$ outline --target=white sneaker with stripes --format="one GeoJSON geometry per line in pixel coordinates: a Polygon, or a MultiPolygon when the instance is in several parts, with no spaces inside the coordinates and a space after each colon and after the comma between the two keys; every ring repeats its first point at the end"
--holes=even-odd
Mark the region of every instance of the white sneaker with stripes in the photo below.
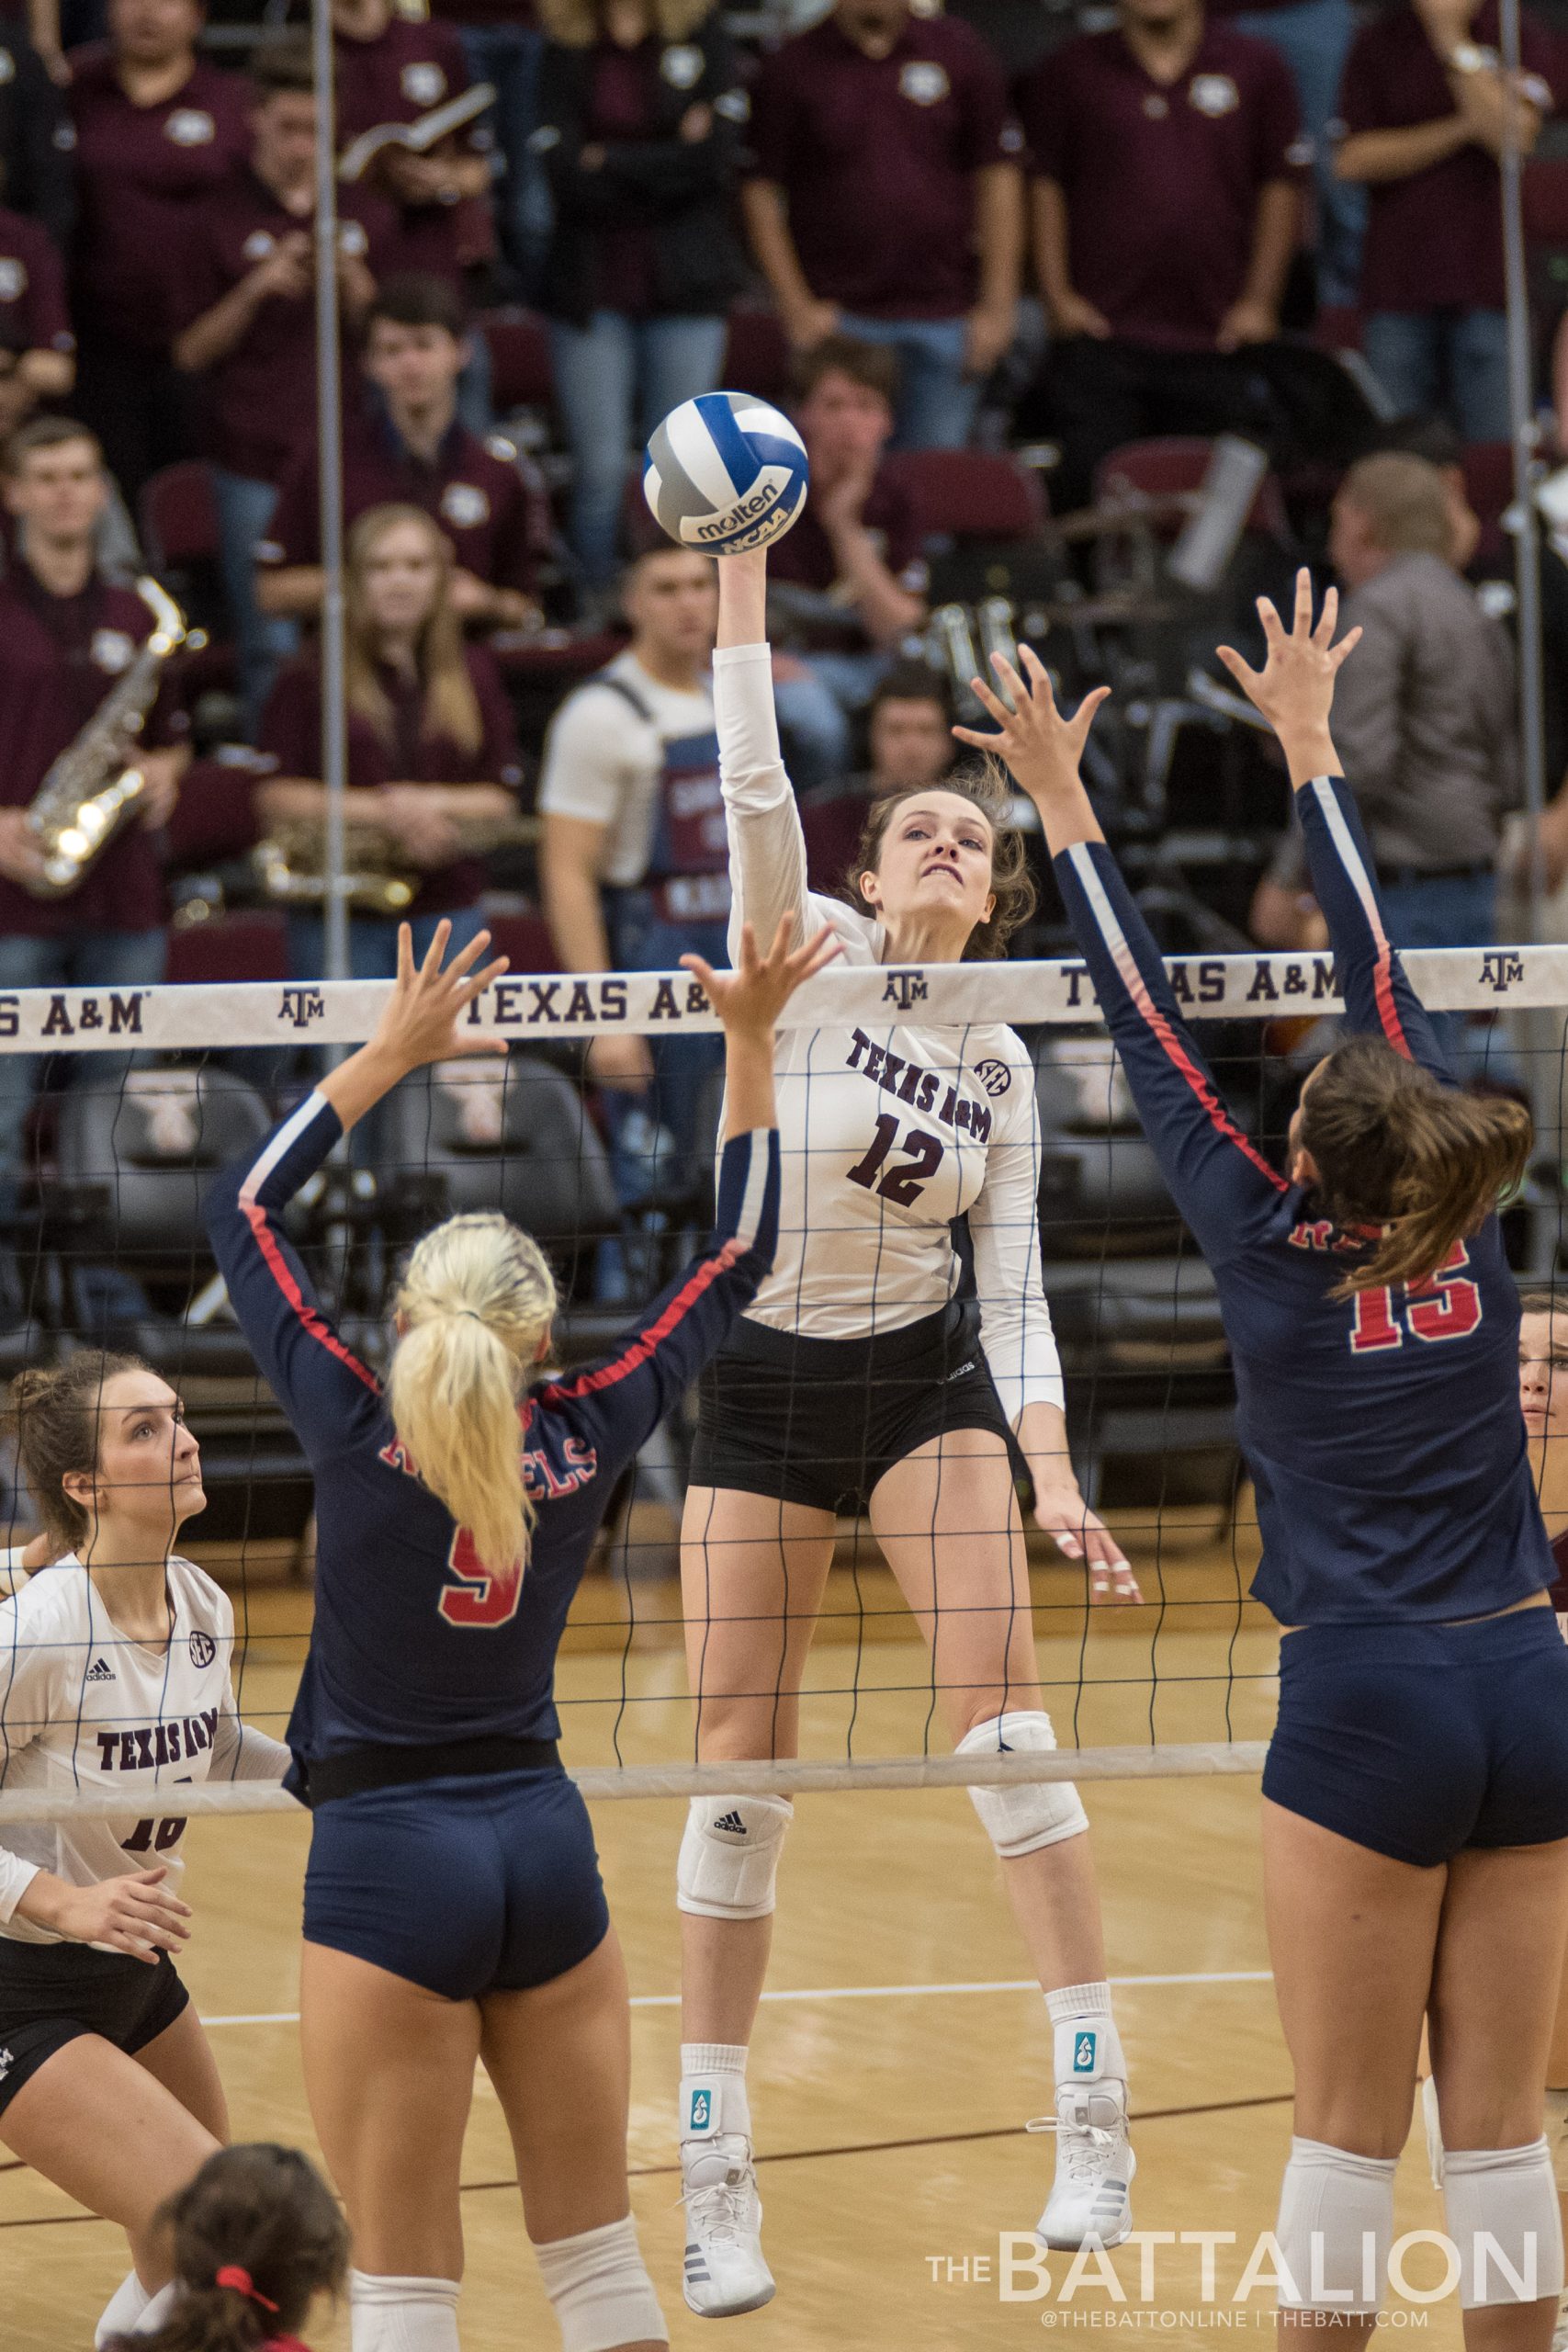
{"type": "Polygon", "coordinates": [[[1124,2086],[1118,2081],[1103,2079],[1090,2086],[1059,2085],[1056,2114],[1028,2127],[1054,2131],[1057,2138],[1055,2183],[1034,2233],[1046,2248],[1074,2251],[1091,2240],[1109,2249],[1125,2240],[1132,2229],[1129,2192],[1136,2161],[1129,2141],[1124,2086]]]}
{"type": "Polygon", "coordinates": [[[777,2289],[761,2247],[761,2208],[750,2142],[742,2133],[721,2133],[682,2148],[682,2194],[687,2220],[682,2289],[687,2306],[699,2316],[718,2317],[737,2315],[761,2308],[772,2300],[777,2289]]]}

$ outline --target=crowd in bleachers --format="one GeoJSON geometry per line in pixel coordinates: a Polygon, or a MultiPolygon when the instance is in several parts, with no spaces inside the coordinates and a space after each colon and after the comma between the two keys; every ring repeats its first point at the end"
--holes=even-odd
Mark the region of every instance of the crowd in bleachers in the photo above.
{"type": "MultiPolygon", "coordinates": [[[[333,0],[353,969],[387,971],[397,919],[491,925],[521,969],[599,969],[722,951],[725,862],[710,695],[712,567],[659,539],[637,489],[638,445],[670,407],[724,383],[788,406],[812,461],[809,506],[773,553],[770,616],[778,709],[819,885],[842,872],[868,793],[940,774],[987,648],[1032,637],[1070,695],[1103,679],[1122,690],[1097,742],[1095,785],[1172,949],[1311,941],[1281,775],[1213,686],[1213,645],[1303,557],[1338,575],[1368,635],[1358,778],[1395,912],[1412,943],[1494,937],[1499,849],[1518,789],[1504,512],[1510,492],[1500,157],[1510,126],[1525,155],[1537,383],[1549,456],[1568,223],[1554,141],[1568,44],[1527,11],[1518,75],[1502,72],[1495,0],[1292,0],[1243,12],[1181,0],[1070,7],[1032,0],[853,0],[731,17],[694,0],[333,0]]],[[[37,0],[0,29],[0,413],[6,512],[0,603],[0,986],[317,976],[323,967],[314,143],[319,103],[303,23],[206,21],[197,0],[37,0]],[[145,734],[154,775],[139,814],[73,896],[41,898],[25,809],[151,627],[133,582],[150,571],[179,597],[195,634],[166,666],[145,734]]],[[[605,1040],[585,1069],[625,1205],[635,1209],[659,1151],[688,1152],[695,1132],[649,1134],[646,1046],[605,1040]]],[[[1568,767],[1568,536],[1546,534],[1550,784],[1568,767]]],[[[27,1211],[36,1066],[0,1058],[0,1216],[27,1211]]],[[[1017,953],[1063,944],[1049,886],[1017,953]]],[[[1547,878],[1568,870],[1568,800],[1548,813],[1547,878]]],[[[602,1295],[629,1277],[601,1254],[602,1295]]]]}

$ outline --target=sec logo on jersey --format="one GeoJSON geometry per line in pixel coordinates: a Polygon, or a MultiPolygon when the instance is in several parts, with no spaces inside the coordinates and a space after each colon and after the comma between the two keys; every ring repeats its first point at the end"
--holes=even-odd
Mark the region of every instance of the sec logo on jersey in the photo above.
{"type": "Polygon", "coordinates": [[[988,1058],[976,1065],[976,1075],[987,1095],[994,1099],[1008,1091],[1011,1082],[1011,1069],[1004,1060],[988,1058]]]}
{"type": "Polygon", "coordinates": [[[189,1638],[189,1652],[192,1664],[198,1668],[205,1668],[212,1664],[217,1655],[216,1645],[211,1636],[203,1630],[193,1631],[189,1638]]]}

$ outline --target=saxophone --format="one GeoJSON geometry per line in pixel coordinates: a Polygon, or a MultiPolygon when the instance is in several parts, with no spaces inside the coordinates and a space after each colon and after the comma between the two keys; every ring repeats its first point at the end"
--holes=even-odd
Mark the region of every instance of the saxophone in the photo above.
{"type": "Polygon", "coordinates": [[[56,899],[70,896],[132,812],[145,785],[144,774],[129,758],[159,688],[164,663],[186,638],[184,616],[155,580],[139,578],[136,590],[153,616],[153,630],[86,725],[52,763],[29,807],[28,821],[44,854],[43,873],[26,886],[36,899],[56,899]]]}
{"type": "MultiPolygon", "coordinates": [[[[280,820],[253,852],[254,869],[264,894],[276,903],[321,907],[329,895],[325,872],[325,827],[319,820],[280,820]]],[[[344,828],[344,868],[340,886],[343,900],[352,910],[385,917],[400,914],[409,907],[427,876],[400,864],[397,848],[377,828],[351,825],[344,828]]],[[[536,843],[542,827],[536,816],[518,815],[509,818],[456,820],[460,856],[483,856],[499,848],[536,843]]]]}

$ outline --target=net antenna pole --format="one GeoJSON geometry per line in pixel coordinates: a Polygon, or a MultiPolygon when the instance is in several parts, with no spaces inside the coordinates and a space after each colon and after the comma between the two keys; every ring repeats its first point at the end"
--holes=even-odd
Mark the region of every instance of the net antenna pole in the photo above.
{"type": "Polygon", "coordinates": [[[316,359],[321,552],[324,583],[320,640],[323,780],[325,787],[324,897],[325,978],[341,980],[349,977],[348,915],[344,891],[346,725],[344,685],[341,366],[334,72],[331,0],[311,0],[311,45],[316,102],[315,182],[315,273],[316,359]]]}
{"type": "MultiPolygon", "coordinates": [[[[1529,940],[1534,944],[1541,935],[1544,872],[1539,828],[1546,799],[1539,526],[1532,494],[1537,468],[1533,370],[1522,209],[1523,163],[1515,108],[1505,107],[1501,173],[1510,422],[1513,464],[1513,509],[1510,520],[1515,549],[1519,675],[1518,680],[1522,783],[1531,842],[1525,887],[1529,940]]],[[[1519,0],[1500,0],[1500,40],[1503,73],[1510,88],[1517,85],[1522,74],[1519,0]]]]}

